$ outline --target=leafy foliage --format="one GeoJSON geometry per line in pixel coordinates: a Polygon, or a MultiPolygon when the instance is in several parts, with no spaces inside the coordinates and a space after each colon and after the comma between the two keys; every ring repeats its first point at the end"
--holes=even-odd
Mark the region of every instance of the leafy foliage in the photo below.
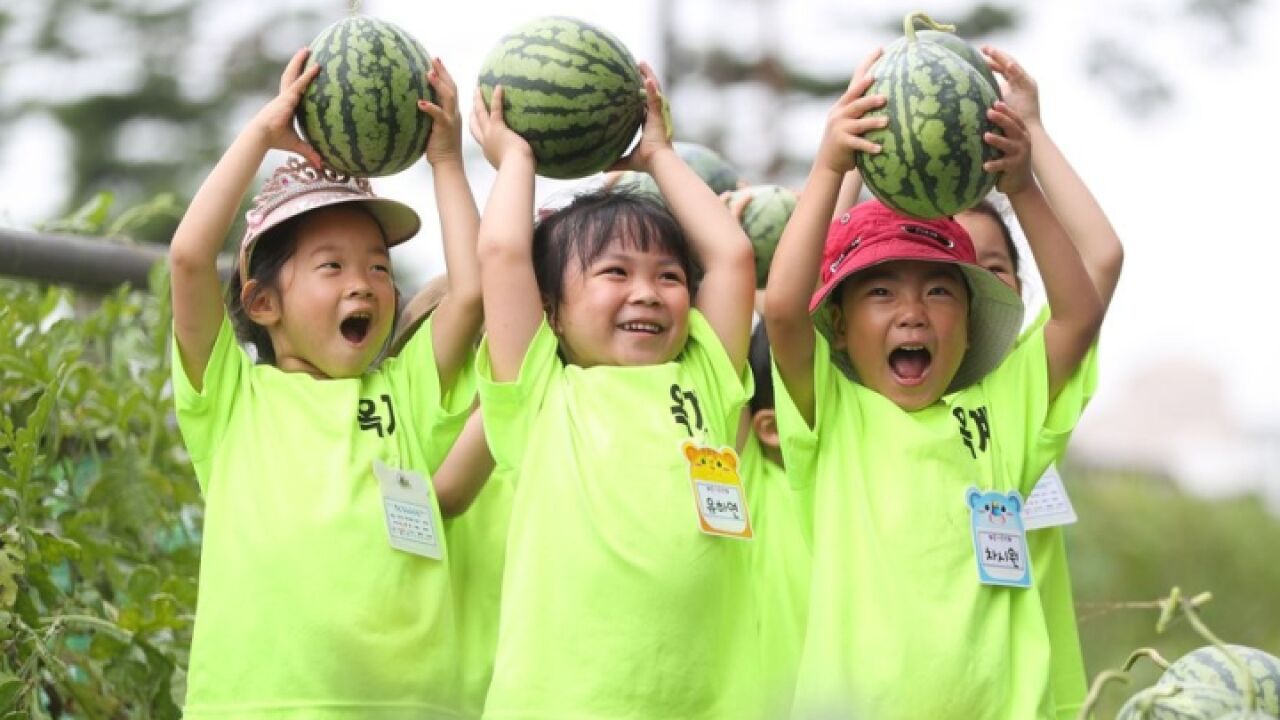
{"type": "Polygon", "coordinates": [[[196,597],[201,511],[198,488],[172,417],[169,378],[167,276],[157,267],[148,294],[121,288],[90,310],[75,311],[76,299],[69,290],[11,282],[0,283],[0,480],[0,714],[0,718],[177,718],[196,597]]]}

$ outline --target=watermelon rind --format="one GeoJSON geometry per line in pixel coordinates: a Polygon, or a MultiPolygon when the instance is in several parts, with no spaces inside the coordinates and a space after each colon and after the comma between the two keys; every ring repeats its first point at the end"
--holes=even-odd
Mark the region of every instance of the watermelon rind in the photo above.
{"type": "Polygon", "coordinates": [[[676,152],[715,193],[720,194],[738,189],[740,178],[739,173],[718,153],[700,144],[682,141],[673,142],[673,147],[676,152]]]}
{"type": "Polygon", "coordinates": [[[478,82],[485,104],[489,105],[495,85],[503,85],[503,111],[506,124],[531,145],[538,175],[558,179],[581,178],[607,169],[622,156],[634,139],[645,117],[646,105],[642,76],[632,55],[616,37],[593,25],[568,17],[544,17],[523,25],[501,39],[483,62],[478,82]]]}
{"type": "Polygon", "coordinates": [[[751,242],[755,259],[757,289],[765,287],[772,260],[782,233],[796,205],[798,195],[790,189],[776,185],[757,185],[735,191],[729,200],[731,204],[747,194],[751,199],[744,210],[740,223],[751,242]]]}
{"type": "MultiPolygon", "coordinates": [[[[1157,682],[1157,687],[1175,685],[1200,685],[1224,688],[1243,697],[1246,681],[1235,664],[1218,647],[1210,645],[1191,651],[1174,662],[1166,669],[1157,682]]],[[[1257,707],[1273,716],[1280,716],[1280,658],[1255,648],[1239,645],[1226,645],[1246,666],[1254,684],[1257,707]]]]}
{"type": "MultiPolygon", "coordinates": [[[[967,62],[987,80],[998,98],[1002,97],[999,84],[985,58],[978,49],[954,33],[932,30],[917,30],[916,35],[917,41],[937,43],[956,54],[967,62]]],[[[907,41],[904,37],[901,41],[907,41]]]]}
{"type": "Polygon", "coordinates": [[[314,147],[328,166],[347,174],[369,177],[390,175],[405,170],[423,156],[431,127],[431,117],[419,109],[416,102],[424,98],[435,101],[435,95],[425,75],[430,68],[430,55],[412,35],[392,23],[356,14],[335,23],[320,33],[310,45],[307,67],[319,65],[323,68],[308,87],[298,107],[296,117],[303,137],[314,147]]]}
{"type": "Polygon", "coordinates": [[[1156,686],[1137,693],[1128,700],[1116,716],[1116,720],[1216,720],[1224,714],[1243,709],[1243,700],[1236,694],[1221,687],[1193,686],[1156,686]]]}

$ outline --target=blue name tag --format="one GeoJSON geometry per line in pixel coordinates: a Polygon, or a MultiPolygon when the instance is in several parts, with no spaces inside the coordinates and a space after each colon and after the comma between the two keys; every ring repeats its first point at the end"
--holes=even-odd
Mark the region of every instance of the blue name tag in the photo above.
{"type": "Polygon", "coordinates": [[[970,511],[972,536],[979,578],[983,584],[1026,588],[1032,585],[1030,563],[1021,514],[1024,502],[1017,490],[1006,493],[980,491],[974,486],[966,491],[965,498],[970,511]]]}

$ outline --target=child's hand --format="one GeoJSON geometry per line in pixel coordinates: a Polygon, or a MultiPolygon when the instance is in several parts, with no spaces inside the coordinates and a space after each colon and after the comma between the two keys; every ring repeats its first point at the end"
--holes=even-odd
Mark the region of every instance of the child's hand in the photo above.
{"type": "Polygon", "coordinates": [[[995,173],[1003,173],[997,184],[998,189],[1007,195],[1013,195],[1028,187],[1033,182],[1031,166],[1030,140],[1025,122],[1009,105],[1002,101],[997,101],[993,107],[988,110],[988,118],[1002,130],[1004,135],[989,132],[984,135],[984,141],[1003,153],[1002,157],[984,164],[984,171],[995,173]]]}
{"type": "Polygon", "coordinates": [[[753,198],[752,193],[748,192],[742,192],[726,191],[720,195],[720,199],[725,202],[730,212],[738,223],[741,224],[746,208],[753,198]]]}
{"type": "Polygon", "coordinates": [[[985,46],[981,49],[987,58],[989,67],[1004,79],[1002,86],[1003,99],[1027,125],[1040,124],[1040,111],[1037,83],[1010,55],[990,46],[985,46]]]}
{"type": "Polygon", "coordinates": [[[660,86],[652,69],[646,62],[640,62],[639,68],[644,80],[644,88],[646,95],[646,115],[640,141],[631,153],[614,164],[609,170],[633,170],[649,172],[652,158],[657,153],[663,150],[672,148],[669,132],[663,110],[663,99],[660,86]]]}
{"type": "Polygon", "coordinates": [[[279,94],[259,111],[251,123],[263,136],[269,147],[301,155],[311,164],[318,169],[323,163],[318,152],[298,135],[294,125],[294,116],[298,105],[310,82],[317,76],[322,68],[318,65],[302,70],[310,49],[304,48],[296,52],[287,65],[281,77],[279,94]]]}
{"type": "Polygon", "coordinates": [[[879,153],[880,146],[861,137],[865,132],[885,127],[889,119],[884,116],[864,118],[866,112],[885,105],[886,99],[881,95],[864,96],[875,80],[869,73],[870,66],[880,57],[882,50],[877,49],[865,58],[855,72],[848,88],[829,113],[824,133],[815,164],[824,167],[841,176],[855,168],[855,156],[857,152],[879,153]]]}
{"type": "Polygon", "coordinates": [[[486,109],[482,93],[478,87],[475,92],[470,128],[473,137],[481,146],[485,157],[493,167],[498,168],[509,153],[517,153],[532,158],[534,153],[527,141],[507,126],[503,116],[503,87],[499,85],[494,88],[491,98],[491,109],[486,109]]]}
{"type": "Polygon", "coordinates": [[[440,59],[436,57],[431,59],[431,69],[426,72],[427,79],[434,91],[439,104],[433,103],[426,99],[418,100],[418,108],[432,117],[432,127],[424,154],[432,167],[442,162],[453,161],[462,162],[461,141],[461,122],[456,84],[440,59]]]}

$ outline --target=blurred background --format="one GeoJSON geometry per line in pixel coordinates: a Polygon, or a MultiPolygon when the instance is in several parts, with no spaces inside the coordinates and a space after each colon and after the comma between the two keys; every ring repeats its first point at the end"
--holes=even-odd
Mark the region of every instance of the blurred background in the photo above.
{"type": "MultiPolygon", "coordinates": [[[[1076,433],[1063,473],[1081,520],[1067,532],[1089,674],[1117,665],[1137,645],[1156,644],[1172,656],[1201,643],[1183,627],[1163,639],[1154,637],[1155,611],[1121,607],[1126,603],[1155,600],[1175,585],[1216,594],[1204,616],[1226,639],[1280,652],[1280,412],[1280,332],[1271,305],[1280,259],[1280,234],[1260,213],[1274,207],[1280,154],[1270,90],[1280,63],[1280,6],[1273,0],[1084,0],[1065,2],[935,0],[928,8],[893,0],[865,3],[818,0],[646,0],[612,4],[582,0],[493,0],[460,4],[365,0],[359,10],[405,27],[445,62],[460,86],[466,117],[479,65],[500,36],[528,19],[553,14],[576,16],[610,30],[658,72],[673,107],[676,139],[703,143],[724,155],[751,182],[802,186],[828,108],[863,56],[900,36],[903,13],[922,8],[976,44],[992,44],[1013,54],[1039,82],[1044,124],[1102,203],[1126,245],[1126,268],[1102,335],[1100,390],[1076,433]]],[[[0,0],[0,231],[90,235],[95,241],[144,249],[165,244],[190,196],[227,144],[274,91],[287,57],[348,11],[348,2],[334,0],[0,0]]],[[[397,176],[373,181],[378,191],[417,206],[426,221],[424,233],[395,254],[398,278],[407,293],[442,270],[428,166],[421,163],[397,176]]],[[[481,204],[493,175],[468,136],[469,176],[481,204]]],[[[541,180],[539,202],[557,202],[572,192],[573,183],[541,180]]],[[[1034,304],[1036,278],[1026,270],[1034,304]]]]}

